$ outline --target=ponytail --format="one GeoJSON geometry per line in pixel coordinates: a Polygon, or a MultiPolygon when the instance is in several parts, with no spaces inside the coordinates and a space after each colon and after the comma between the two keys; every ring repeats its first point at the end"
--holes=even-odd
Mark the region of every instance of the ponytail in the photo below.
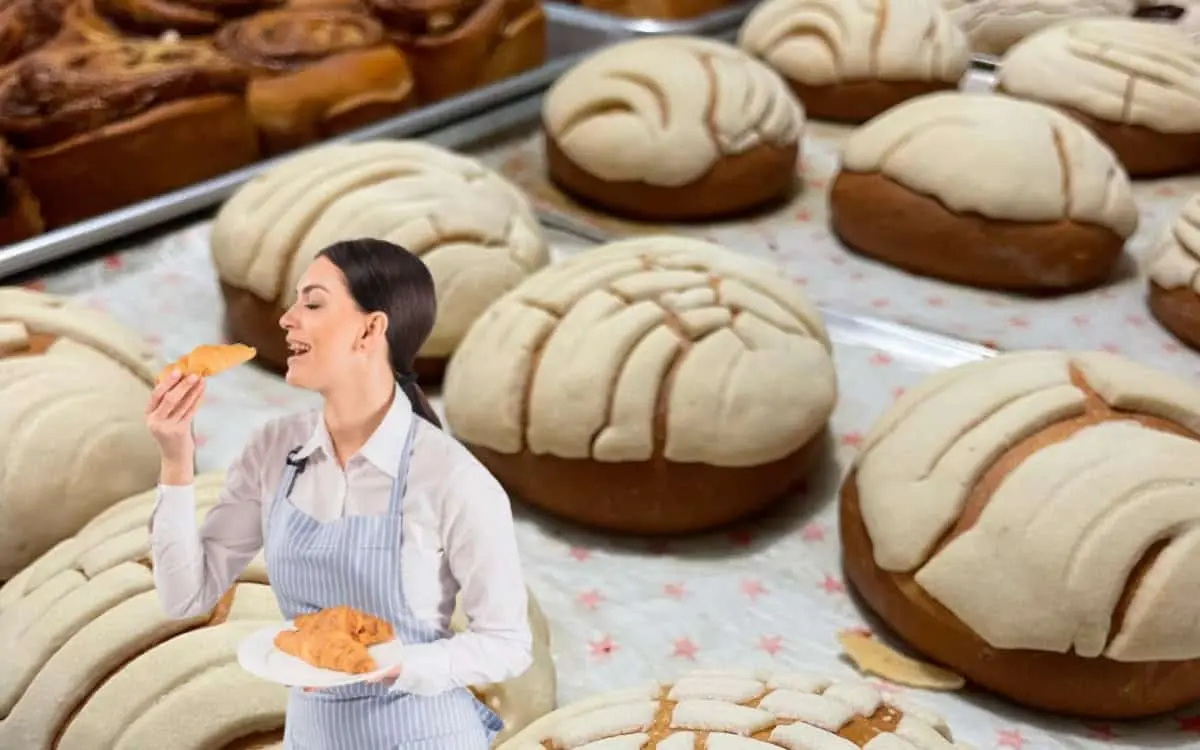
{"type": "Polygon", "coordinates": [[[417,376],[409,371],[396,374],[396,379],[402,391],[409,400],[414,413],[418,415],[438,428],[442,428],[442,424],[417,381],[417,376]]]}

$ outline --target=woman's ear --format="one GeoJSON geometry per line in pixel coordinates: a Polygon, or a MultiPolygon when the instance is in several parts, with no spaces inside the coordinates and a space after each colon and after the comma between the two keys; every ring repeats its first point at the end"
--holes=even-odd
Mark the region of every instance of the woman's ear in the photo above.
{"type": "Polygon", "coordinates": [[[374,338],[381,340],[385,339],[388,325],[388,320],[386,315],[381,312],[372,312],[367,315],[363,336],[365,341],[374,338]]]}

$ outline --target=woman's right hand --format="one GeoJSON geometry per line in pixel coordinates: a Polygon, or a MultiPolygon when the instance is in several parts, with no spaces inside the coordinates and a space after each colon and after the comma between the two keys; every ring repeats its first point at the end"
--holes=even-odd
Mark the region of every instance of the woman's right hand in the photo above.
{"type": "Polygon", "coordinates": [[[193,419],[205,390],[204,378],[194,375],[183,376],[179,371],[173,371],[153,390],[146,408],[146,421],[149,429],[159,446],[163,463],[190,467],[194,461],[195,445],[192,427],[193,419]]]}

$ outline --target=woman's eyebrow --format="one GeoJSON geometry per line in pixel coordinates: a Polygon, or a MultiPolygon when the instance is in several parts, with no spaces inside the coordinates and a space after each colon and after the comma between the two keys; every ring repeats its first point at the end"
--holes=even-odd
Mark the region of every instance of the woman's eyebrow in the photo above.
{"type": "Polygon", "coordinates": [[[300,295],[304,295],[309,293],[313,291],[321,291],[328,292],[328,290],[323,286],[319,284],[310,284],[303,287],[299,290],[300,295]]]}

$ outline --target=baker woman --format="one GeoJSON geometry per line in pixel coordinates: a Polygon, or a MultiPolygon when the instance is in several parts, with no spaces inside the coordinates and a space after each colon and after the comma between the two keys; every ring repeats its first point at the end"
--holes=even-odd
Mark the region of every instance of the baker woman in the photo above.
{"type": "Polygon", "coordinates": [[[297,301],[279,320],[288,342],[287,383],[322,395],[323,408],[270,421],[256,432],[228,471],[222,495],[198,528],[192,479],[195,447],[191,425],[204,393],[204,379],[174,375],[154,389],[146,410],[148,425],[160,446],[162,462],[157,504],[151,521],[153,566],[158,595],[170,617],[185,618],[209,612],[261,548],[281,611],[287,617],[345,604],[390,621],[404,646],[401,664],[391,665],[384,681],[313,692],[290,690],[285,731],[286,750],[486,750],[502,725],[497,716],[475,699],[466,686],[504,681],[524,672],[532,662],[526,595],[507,496],[494,478],[463,447],[443,431],[412,373],[414,359],[432,329],[437,304],[431,275],[419,258],[388,242],[366,239],[337,243],[322,251],[300,278],[297,301]],[[459,593],[469,627],[455,636],[448,625],[459,593]]]}

